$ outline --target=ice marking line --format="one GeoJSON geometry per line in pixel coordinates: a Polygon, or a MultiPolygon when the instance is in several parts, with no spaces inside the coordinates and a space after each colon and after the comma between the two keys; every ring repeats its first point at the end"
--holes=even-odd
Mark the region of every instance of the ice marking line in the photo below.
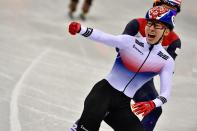
{"type": "Polygon", "coordinates": [[[24,72],[19,80],[16,84],[13,90],[11,95],[10,108],[10,131],[21,131],[21,126],[20,122],[18,118],[18,96],[22,87],[22,84],[24,80],[29,73],[33,68],[44,56],[45,55],[50,51],[49,47],[48,49],[44,50],[39,56],[34,59],[30,65],[24,72]]]}
{"type": "Polygon", "coordinates": [[[0,76],[2,76],[10,80],[12,80],[14,79],[10,76],[4,73],[0,72],[0,76]]]}

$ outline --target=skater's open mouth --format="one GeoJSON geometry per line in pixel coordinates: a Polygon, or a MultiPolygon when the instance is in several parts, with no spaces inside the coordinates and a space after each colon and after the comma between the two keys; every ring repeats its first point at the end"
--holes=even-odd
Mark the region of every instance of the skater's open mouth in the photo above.
{"type": "Polygon", "coordinates": [[[151,38],[155,38],[156,36],[152,34],[148,34],[148,37],[151,38]]]}

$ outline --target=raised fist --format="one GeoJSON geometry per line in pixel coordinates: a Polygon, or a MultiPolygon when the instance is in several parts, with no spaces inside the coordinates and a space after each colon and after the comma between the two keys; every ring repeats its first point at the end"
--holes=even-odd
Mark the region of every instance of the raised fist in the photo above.
{"type": "Polygon", "coordinates": [[[69,29],[69,33],[72,35],[76,35],[76,33],[79,33],[81,29],[81,24],[76,22],[72,22],[71,24],[70,22],[69,29]]]}

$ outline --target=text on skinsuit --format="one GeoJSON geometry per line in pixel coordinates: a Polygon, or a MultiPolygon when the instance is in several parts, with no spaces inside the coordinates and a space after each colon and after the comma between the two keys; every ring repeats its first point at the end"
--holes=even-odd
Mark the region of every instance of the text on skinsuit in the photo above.
{"type": "Polygon", "coordinates": [[[160,51],[159,51],[157,55],[161,57],[165,60],[169,59],[169,56],[166,55],[160,51]]]}

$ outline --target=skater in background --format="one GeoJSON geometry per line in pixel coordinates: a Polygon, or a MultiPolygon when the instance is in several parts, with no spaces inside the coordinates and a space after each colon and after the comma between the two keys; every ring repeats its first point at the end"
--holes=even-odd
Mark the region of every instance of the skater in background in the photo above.
{"type": "Polygon", "coordinates": [[[135,37],[128,35],[121,35],[117,36],[111,35],[95,29],[83,27],[79,23],[73,22],[69,25],[69,32],[73,35],[79,34],[90,39],[119,49],[117,58],[111,71],[105,78],[97,83],[93,88],[87,97],[84,103],[84,109],[82,114],[75,129],[73,128],[70,130],[75,131],[98,131],[101,123],[104,118],[105,118],[107,113],[113,113],[113,119],[116,123],[114,127],[111,127],[116,131],[143,131],[144,127],[134,113],[141,114],[144,116],[148,115],[149,113],[157,107],[159,107],[166,103],[170,96],[171,84],[174,68],[174,60],[161,45],[163,38],[169,34],[173,30],[174,26],[174,18],[176,14],[175,10],[170,10],[162,6],[156,6],[148,11],[146,15],[147,23],[145,27],[145,31],[146,37],[135,37]],[[160,94],[154,99],[141,102],[134,104],[133,106],[135,109],[133,114],[130,107],[130,101],[134,96],[136,92],[140,89],[142,85],[158,74],[159,74],[161,82],[160,89],[160,94]]]}
{"type": "MultiPolygon", "coordinates": [[[[82,7],[82,11],[81,11],[80,15],[79,15],[82,20],[86,20],[86,16],[89,11],[92,4],[92,1],[94,0],[84,0],[83,3],[82,7]]],[[[79,2],[79,0],[70,0],[69,9],[69,13],[68,14],[71,19],[73,19],[73,13],[77,10],[77,6],[79,2]]]]}

